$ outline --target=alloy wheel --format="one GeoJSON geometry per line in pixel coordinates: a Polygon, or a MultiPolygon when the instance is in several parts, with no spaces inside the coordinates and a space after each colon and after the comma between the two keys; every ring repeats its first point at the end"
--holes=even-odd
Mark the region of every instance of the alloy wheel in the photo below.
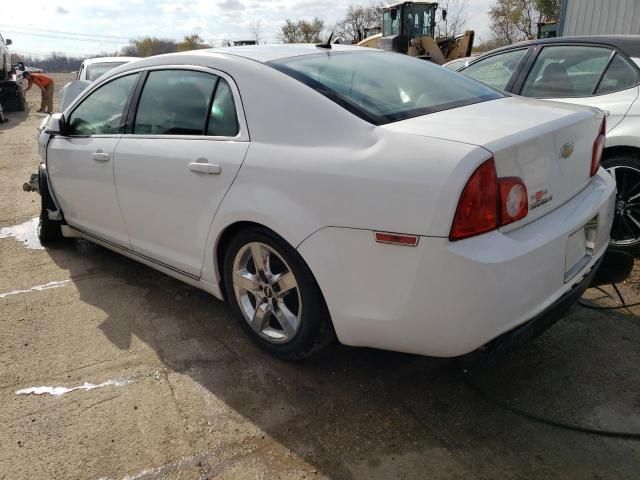
{"type": "Polygon", "coordinates": [[[615,212],[611,234],[611,244],[617,246],[630,246],[634,245],[640,241],[640,170],[626,165],[616,165],[606,169],[616,181],[617,189],[615,212]]]}
{"type": "Polygon", "coordinates": [[[278,344],[287,342],[295,336],[300,326],[302,307],[300,292],[295,275],[287,263],[272,247],[260,242],[250,242],[241,247],[234,258],[232,283],[236,300],[244,318],[255,333],[268,342],[278,344]]]}

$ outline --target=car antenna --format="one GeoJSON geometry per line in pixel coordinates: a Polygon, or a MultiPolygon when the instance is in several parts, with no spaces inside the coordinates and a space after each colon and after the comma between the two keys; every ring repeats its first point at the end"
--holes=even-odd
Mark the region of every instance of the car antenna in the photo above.
{"type": "Polygon", "coordinates": [[[331,41],[333,37],[333,31],[332,31],[326,43],[324,43],[316,44],[316,47],[321,48],[330,49],[332,48],[331,43],[331,41]]]}

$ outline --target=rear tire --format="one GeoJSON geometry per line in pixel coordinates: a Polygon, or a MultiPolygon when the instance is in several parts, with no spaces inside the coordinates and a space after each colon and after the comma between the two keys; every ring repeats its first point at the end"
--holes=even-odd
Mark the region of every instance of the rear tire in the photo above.
{"type": "Polygon", "coordinates": [[[623,251],[634,254],[640,253],[640,158],[631,154],[622,153],[613,155],[602,162],[602,166],[615,178],[617,188],[615,214],[611,233],[610,246],[623,251]]]}
{"type": "Polygon", "coordinates": [[[59,241],[63,238],[60,221],[50,220],[48,210],[56,210],[55,204],[50,196],[46,172],[46,168],[41,163],[39,170],[38,182],[41,199],[41,209],[38,230],[38,238],[43,246],[53,244],[59,241]]]}
{"type": "Polygon", "coordinates": [[[20,87],[16,85],[14,91],[8,91],[12,89],[5,88],[6,91],[3,97],[3,107],[6,112],[25,111],[26,107],[25,97],[20,87]]]}
{"type": "Polygon", "coordinates": [[[226,298],[244,331],[259,347],[280,358],[290,360],[299,360],[320,350],[336,339],[327,307],[321,292],[310,270],[298,252],[280,237],[265,228],[256,227],[240,231],[229,243],[224,256],[224,281],[226,298]]]}

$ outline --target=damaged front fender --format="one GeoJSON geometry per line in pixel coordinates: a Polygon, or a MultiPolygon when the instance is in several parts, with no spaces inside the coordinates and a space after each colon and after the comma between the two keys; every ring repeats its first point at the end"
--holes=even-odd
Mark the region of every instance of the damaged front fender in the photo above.
{"type": "Polygon", "coordinates": [[[23,190],[26,192],[36,192],[40,194],[43,199],[43,208],[46,208],[49,220],[63,221],[62,213],[49,187],[46,167],[44,163],[40,163],[38,173],[31,174],[29,181],[23,184],[23,190]]]}

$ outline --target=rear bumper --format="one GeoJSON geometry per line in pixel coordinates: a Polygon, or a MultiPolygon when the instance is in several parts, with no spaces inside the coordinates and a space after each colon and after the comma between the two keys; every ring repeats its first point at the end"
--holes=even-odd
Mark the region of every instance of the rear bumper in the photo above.
{"type": "MultiPolygon", "coordinates": [[[[615,197],[615,181],[602,169],[587,188],[561,207],[519,229],[506,233],[497,231],[453,243],[442,237],[421,237],[416,248],[375,243],[372,231],[341,228],[324,228],[300,244],[299,251],[310,267],[325,297],[339,341],[348,345],[372,347],[432,356],[453,357],[469,353],[545,314],[547,324],[552,314],[558,317],[576,301],[607,247],[615,197]],[[597,215],[598,221],[597,236],[591,259],[570,278],[565,279],[568,238],[597,215]],[[559,302],[565,310],[554,307],[559,302]]],[[[538,329],[545,324],[537,320],[538,329]]]]}
{"type": "Polygon", "coordinates": [[[589,271],[585,272],[584,278],[537,316],[512,330],[501,335],[484,346],[476,355],[472,354],[474,368],[484,366],[533,340],[543,333],[564,316],[578,301],[586,289],[591,285],[604,258],[601,258],[589,271]]]}

